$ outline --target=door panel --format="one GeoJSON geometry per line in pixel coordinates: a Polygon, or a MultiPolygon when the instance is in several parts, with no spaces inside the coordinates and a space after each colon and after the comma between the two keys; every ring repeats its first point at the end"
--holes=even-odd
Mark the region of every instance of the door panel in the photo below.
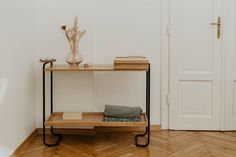
{"type": "Polygon", "coordinates": [[[170,0],[170,24],[171,28],[170,41],[170,119],[169,123],[170,129],[185,130],[220,130],[220,91],[221,47],[221,39],[217,39],[217,26],[210,25],[212,22],[216,22],[218,16],[221,16],[220,3],[221,0],[170,0]]]}
{"type": "Polygon", "coordinates": [[[211,117],[212,115],[212,98],[213,94],[212,87],[212,82],[210,81],[197,81],[193,80],[195,81],[180,81],[180,86],[179,97],[180,103],[179,101],[180,107],[179,109],[180,117],[203,117],[201,118],[207,117],[211,117]]]}
{"type": "Polygon", "coordinates": [[[212,28],[209,24],[211,23],[213,6],[211,0],[176,0],[179,1],[181,6],[177,10],[173,10],[179,12],[180,10],[179,17],[176,22],[177,30],[175,30],[179,32],[179,43],[181,47],[179,47],[180,51],[180,55],[183,56],[181,59],[182,60],[181,71],[191,71],[208,72],[212,71],[212,63],[213,56],[212,51],[213,51],[211,42],[212,42],[212,28]],[[206,7],[201,7],[201,10],[199,10],[199,6],[208,6],[206,7]],[[198,63],[201,61],[201,64],[198,63]]]}

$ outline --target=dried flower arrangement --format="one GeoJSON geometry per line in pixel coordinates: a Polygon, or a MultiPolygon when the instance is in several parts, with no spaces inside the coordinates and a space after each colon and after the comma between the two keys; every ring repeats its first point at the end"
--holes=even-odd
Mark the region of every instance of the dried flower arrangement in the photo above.
{"type": "Polygon", "coordinates": [[[86,30],[82,31],[81,32],[78,26],[78,16],[75,16],[74,23],[74,25],[70,28],[65,25],[61,26],[61,29],[62,31],[65,35],[69,43],[71,49],[71,53],[66,57],[66,62],[70,64],[71,65],[79,65],[79,63],[81,63],[83,59],[81,54],[78,54],[78,46],[79,42],[84,35],[86,34],[86,30]]]}

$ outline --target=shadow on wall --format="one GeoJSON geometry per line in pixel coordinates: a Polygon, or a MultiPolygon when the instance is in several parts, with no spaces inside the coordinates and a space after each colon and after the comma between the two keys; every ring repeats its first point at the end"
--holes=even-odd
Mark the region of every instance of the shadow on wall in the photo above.
{"type": "MultiPolygon", "coordinates": [[[[3,78],[1,79],[0,80],[0,109],[2,108],[2,104],[6,91],[8,83],[8,82],[7,78],[3,78]]],[[[9,153],[8,155],[9,150],[1,145],[3,145],[3,143],[0,143],[0,157],[5,157],[9,155],[9,153]]]]}
{"type": "Polygon", "coordinates": [[[0,144],[0,155],[1,157],[5,157],[9,156],[8,152],[10,151],[8,150],[2,146],[0,144]]]}
{"type": "Polygon", "coordinates": [[[0,108],[2,103],[2,102],[6,92],[8,82],[7,78],[4,78],[0,79],[0,108]]]}

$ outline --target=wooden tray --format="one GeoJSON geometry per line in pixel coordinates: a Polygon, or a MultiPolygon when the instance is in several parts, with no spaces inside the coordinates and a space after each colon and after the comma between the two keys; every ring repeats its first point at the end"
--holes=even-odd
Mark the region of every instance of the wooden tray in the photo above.
{"type": "Polygon", "coordinates": [[[103,121],[104,117],[104,113],[102,112],[83,112],[82,115],[82,120],[63,120],[62,117],[63,112],[56,112],[52,114],[51,114],[47,121],[45,122],[45,126],[49,126],[66,127],[80,127],[84,126],[84,127],[103,126],[122,126],[126,127],[128,126],[130,127],[145,126],[143,127],[147,126],[147,118],[145,113],[144,112],[141,116],[141,121],[139,122],[109,122],[103,121]]]}

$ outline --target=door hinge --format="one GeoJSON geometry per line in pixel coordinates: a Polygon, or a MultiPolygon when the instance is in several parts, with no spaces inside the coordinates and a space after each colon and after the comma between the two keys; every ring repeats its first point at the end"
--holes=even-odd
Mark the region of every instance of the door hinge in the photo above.
{"type": "Polygon", "coordinates": [[[170,25],[167,25],[166,28],[167,35],[170,35],[171,31],[170,25]]]}
{"type": "Polygon", "coordinates": [[[170,95],[168,93],[166,96],[166,104],[169,105],[170,105],[170,95]]]}

